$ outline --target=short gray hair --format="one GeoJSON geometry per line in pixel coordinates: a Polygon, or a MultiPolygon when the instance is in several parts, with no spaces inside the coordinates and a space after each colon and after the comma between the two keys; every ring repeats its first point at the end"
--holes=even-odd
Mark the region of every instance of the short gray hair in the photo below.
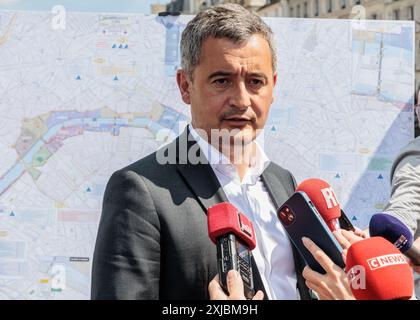
{"type": "Polygon", "coordinates": [[[202,46],[205,40],[210,37],[219,38],[226,38],[235,42],[243,42],[249,39],[253,35],[257,34],[263,37],[268,43],[271,51],[273,72],[275,72],[277,62],[276,51],[273,38],[273,33],[269,26],[256,14],[250,12],[240,5],[229,3],[211,7],[200,12],[188,23],[182,34],[181,43],[181,62],[182,68],[191,78],[195,67],[199,64],[202,46]]]}

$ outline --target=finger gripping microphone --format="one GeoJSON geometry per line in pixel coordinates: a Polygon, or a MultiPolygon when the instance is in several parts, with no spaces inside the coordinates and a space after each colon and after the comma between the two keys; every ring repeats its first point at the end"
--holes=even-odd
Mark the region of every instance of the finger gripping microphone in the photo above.
{"type": "Polygon", "coordinates": [[[386,239],[394,245],[398,249],[410,259],[415,266],[420,266],[420,250],[413,246],[413,236],[407,226],[397,218],[388,214],[383,213],[379,213],[372,216],[369,225],[369,232],[371,236],[380,236],[386,239]]]}
{"type": "Polygon", "coordinates": [[[296,189],[296,191],[302,191],[306,193],[328,226],[331,231],[336,231],[339,227],[339,219],[341,215],[341,211],[339,203],[335,194],[331,186],[326,182],[320,179],[312,178],[311,179],[307,179],[300,183],[296,189]]]}
{"type": "Polygon", "coordinates": [[[390,242],[381,237],[371,237],[357,242],[350,246],[348,250],[346,262],[346,272],[348,277],[351,290],[357,300],[407,300],[412,297],[414,288],[414,281],[412,271],[405,258],[390,242]]]}
{"type": "Polygon", "coordinates": [[[217,250],[218,271],[221,286],[228,294],[227,283],[227,275],[228,271],[233,269],[238,271],[242,278],[244,285],[244,291],[246,299],[251,299],[255,294],[251,262],[252,255],[251,251],[256,247],[255,235],[252,222],[234,206],[226,201],[215,205],[208,209],[208,231],[211,241],[216,244],[217,250]]]}

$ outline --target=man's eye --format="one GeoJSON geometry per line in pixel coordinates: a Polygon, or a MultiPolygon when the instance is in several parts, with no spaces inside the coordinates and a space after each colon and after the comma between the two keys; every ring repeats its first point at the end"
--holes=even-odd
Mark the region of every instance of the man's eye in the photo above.
{"type": "Polygon", "coordinates": [[[214,80],[213,84],[214,83],[218,85],[226,85],[230,82],[228,81],[230,80],[222,78],[220,79],[219,79],[214,80]]]}
{"type": "Polygon", "coordinates": [[[250,79],[249,82],[249,84],[255,86],[259,86],[263,85],[263,81],[260,79],[250,79]]]}

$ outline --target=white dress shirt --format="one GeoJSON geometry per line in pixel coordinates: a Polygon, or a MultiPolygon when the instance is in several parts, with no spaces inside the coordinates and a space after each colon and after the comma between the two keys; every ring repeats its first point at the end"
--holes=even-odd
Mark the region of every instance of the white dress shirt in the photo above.
{"type": "Polygon", "coordinates": [[[260,177],[270,161],[260,146],[255,141],[257,148],[255,165],[249,167],[241,182],[235,166],[226,157],[199,135],[190,124],[189,129],[193,137],[197,142],[207,159],[213,170],[229,201],[233,205],[250,219],[253,224],[256,236],[257,246],[252,252],[269,299],[288,300],[300,298],[297,289],[297,280],[291,243],[282,225],[277,217],[276,211],[271,199],[260,177]]]}

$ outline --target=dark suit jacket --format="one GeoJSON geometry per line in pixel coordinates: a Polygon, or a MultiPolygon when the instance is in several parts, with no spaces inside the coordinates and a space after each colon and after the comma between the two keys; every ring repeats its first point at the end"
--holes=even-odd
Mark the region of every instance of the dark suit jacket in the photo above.
{"type": "MultiPolygon", "coordinates": [[[[202,162],[194,165],[183,157],[185,151],[180,144],[188,139],[187,128],[176,140],[160,150],[168,154],[176,155],[176,164],[160,165],[154,153],[114,173],[108,183],[104,196],[103,209],[98,232],[93,261],[91,299],[209,299],[208,284],[217,273],[216,252],[215,246],[208,237],[206,209],[217,203],[228,200],[206,158],[201,154],[197,142],[189,140],[186,147],[189,152],[193,146],[202,162]]],[[[261,177],[277,208],[281,206],[295,190],[295,183],[292,174],[271,162],[261,177]]],[[[302,299],[311,298],[301,275],[304,263],[294,248],[294,257],[298,280],[298,288],[302,299]]],[[[256,289],[264,289],[254,261],[254,281],[256,289]]]]}

